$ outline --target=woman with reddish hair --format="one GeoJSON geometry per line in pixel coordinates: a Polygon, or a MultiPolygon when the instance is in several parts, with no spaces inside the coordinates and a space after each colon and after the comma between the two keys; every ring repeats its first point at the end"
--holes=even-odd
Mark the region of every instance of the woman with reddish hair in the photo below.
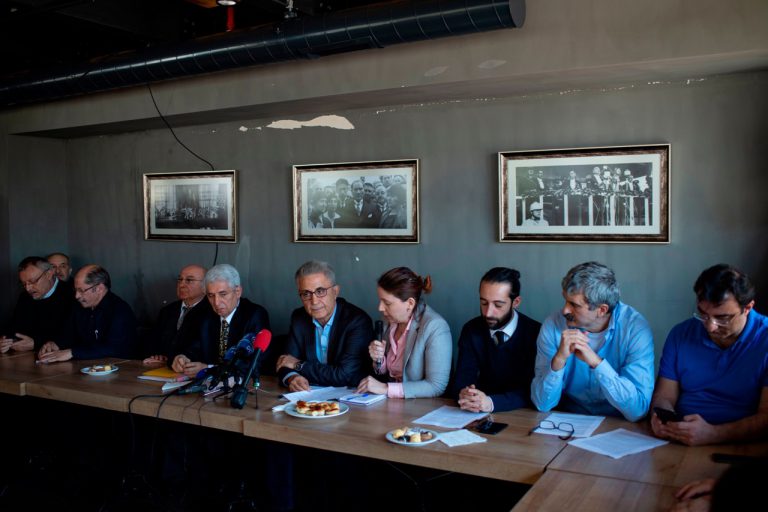
{"type": "Polygon", "coordinates": [[[423,278],[406,267],[397,267],[383,274],[378,281],[379,311],[385,320],[382,340],[373,340],[369,346],[369,353],[372,360],[373,375],[365,378],[360,382],[357,393],[385,394],[391,398],[412,398],[441,396],[449,381],[453,345],[450,329],[446,321],[423,301],[422,294],[429,294],[433,286],[430,277],[423,278]]]}

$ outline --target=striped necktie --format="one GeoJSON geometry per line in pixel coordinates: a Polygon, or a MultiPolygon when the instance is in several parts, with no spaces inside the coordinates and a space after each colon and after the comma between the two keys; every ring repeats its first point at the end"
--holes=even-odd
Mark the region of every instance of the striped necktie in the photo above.
{"type": "Polygon", "coordinates": [[[223,359],[227,346],[229,330],[229,324],[226,320],[222,320],[221,323],[219,342],[219,353],[220,359],[224,360],[223,359]]]}
{"type": "Polygon", "coordinates": [[[181,327],[185,316],[186,315],[190,308],[184,304],[182,304],[181,308],[181,312],[179,317],[177,321],[177,329],[178,331],[181,327]]]}

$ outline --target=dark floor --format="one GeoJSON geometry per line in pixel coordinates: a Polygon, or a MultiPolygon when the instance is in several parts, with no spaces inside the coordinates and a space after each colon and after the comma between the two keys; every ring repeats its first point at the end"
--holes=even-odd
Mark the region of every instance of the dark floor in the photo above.
{"type": "Polygon", "coordinates": [[[2,468],[0,472],[0,512],[44,510],[113,511],[195,511],[283,510],[291,501],[284,496],[295,496],[292,510],[312,512],[334,511],[372,511],[425,512],[458,510],[509,511],[529,487],[524,485],[321,451],[247,439],[242,436],[146,418],[129,419],[128,415],[44,401],[3,397],[0,403],[6,417],[20,418],[13,424],[5,422],[0,431],[4,442],[2,468]],[[294,489],[276,489],[293,475],[294,489]]]}

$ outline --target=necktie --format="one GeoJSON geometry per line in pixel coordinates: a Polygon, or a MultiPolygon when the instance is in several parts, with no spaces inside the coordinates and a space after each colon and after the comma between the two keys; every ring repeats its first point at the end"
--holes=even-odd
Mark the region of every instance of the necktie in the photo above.
{"type": "Polygon", "coordinates": [[[499,330],[494,333],[494,342],[495,346],[499,346],[499,345],[504,343],[505,334],[503,331],[499,330]]]}
{"type": "Polygon", "coordinates": [[[226,351],[228,338],[229,328],[229,324],[226,320],[222,320],[221,325],[219,341],[219,353],[220,359],[223,359],[224,355],[226,351]]]}
{"type": "Polygon", "coordinates": [[[177,331],[181,328],[184,318],[190,308],[184,304],[182,304],[181,311],[180,315],[177,321],[177,331]]]}

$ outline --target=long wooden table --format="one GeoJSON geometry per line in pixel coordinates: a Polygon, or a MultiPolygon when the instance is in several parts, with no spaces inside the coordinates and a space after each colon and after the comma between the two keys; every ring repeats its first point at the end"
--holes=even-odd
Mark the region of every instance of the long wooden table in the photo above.
{"type": "MultiPolygon", "coordinates": [[[[482,443],[450,448],[439,442],[419,447],[400,446],[386,441],[385,434],[395,428],[414,424],[413,420],[438,407],[453,402],[440,399],[386,400],[370,406],[352,406],[348,414],[319,420],[297,418],[272,410],[283,390],[272,377],[263,377],[261,387],[241,411],[230,407],[228,399],[213,400],[194,395],[161,397],[161,383],[136,379],[147,368],[139,361],[106,360],[94,361],[71,361],[46,365],[35,364],[34,354],[0,355],[0,392],[20,396],[25,395],[122,412],[128,412],[244,434],[249,437],[403,463],[534,485],[515,508],[515,512],[534,510],[640,510],[666,510],[672,503],[674,490],[688,481],[719,476],[728,466],[711,462],[713,452],[758,455],[768,455],[768,443],[759,443],[690,447],[671,443],[655,449],[616,460],[570,446],[555,436],[527,434],[546,414],[527,409],[493,414],[494,420],[509,424],[508,428],[482,443]],[[119,364],[119,371],[105,376],[93,376],[80,373],[82,367],[107,362],[119,364]]],[[[619,428],[648,433],[647,423],[631,423],[614,418],[606,418],[596,433],[610,431],[619,428]]]]}

